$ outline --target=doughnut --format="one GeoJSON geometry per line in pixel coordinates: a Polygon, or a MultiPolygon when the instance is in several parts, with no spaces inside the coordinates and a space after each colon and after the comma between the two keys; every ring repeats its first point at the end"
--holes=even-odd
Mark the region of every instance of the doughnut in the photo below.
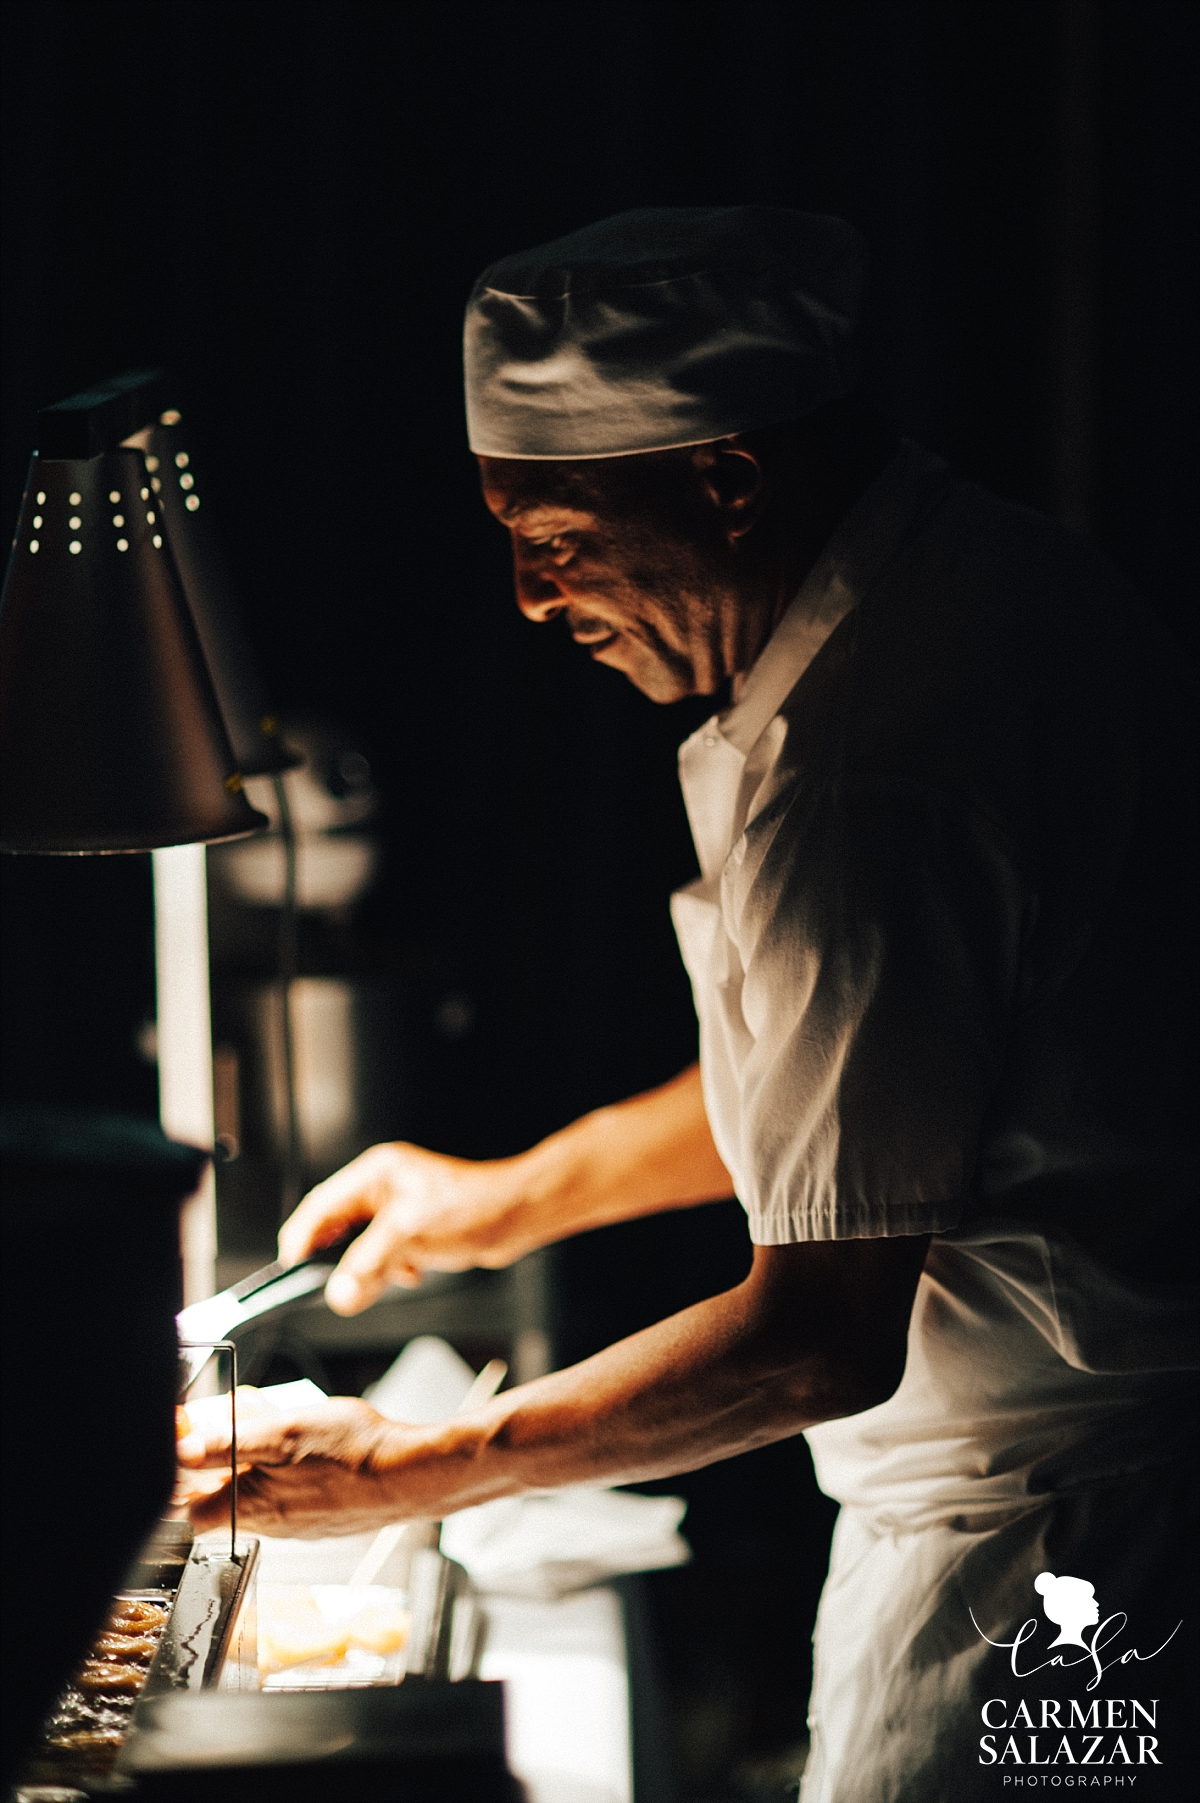
{"type": "Polygon", "coordinates": [[[140,1690],[145,1680],[146,1672],[143,1666],[131,1663],[124,1664],[88,1659],[74,1680],[78,1688],[86,1693],[102,1692],[135,1693],[140,1690]]]}
{"type": "Polygon", "coordinates": [[[92,1647],[89,1658],[99,1662],[127,1662],[133,1664],[148,1664],[153,1658],[159,1644],[159,1636],[133,1633],[105,1632],[100,1635],[92,1647]]]}
{"type": "Polygon", "coordinates": [[[165,1605],[147,1599],[131,1598],[117,1598],[105,1627],[105,1632],[129,1635],[140,1635],[155,1628],[164,1628],[169,1616],[169,1608],[165,1605]]]}

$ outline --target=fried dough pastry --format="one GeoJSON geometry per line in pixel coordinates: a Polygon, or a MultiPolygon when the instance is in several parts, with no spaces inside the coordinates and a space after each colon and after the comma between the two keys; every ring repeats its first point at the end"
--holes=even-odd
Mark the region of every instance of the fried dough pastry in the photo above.
{"type": "Polygon", "coordinates": [[[133,1598],[118,1598],[114,1604],[105,1627],[105,1632],[126,1635],[141,1635],[150,1630],[165,1628],[169,1615],[168,1607],[147,1599],[133,1598]]]}
{"type": "Polygon", "coordinates": [[[99,1662],[125,1662],[147,1666],[153,1658],[159,1644],[159,1636],[128,1632],[124,1633],[107,1631],[99,1636],[92,1647],[90,1657],[99,1662]]]}
{"type": "Polygon", "coordinates": [[[139,1664],[114,1662],[88,1659],[77,1675],[75,1681],[78,1688],[85,1693],[99,1693],[135,1694],[140,1690],[146,1675],[145,1668],[139,1664]]]}

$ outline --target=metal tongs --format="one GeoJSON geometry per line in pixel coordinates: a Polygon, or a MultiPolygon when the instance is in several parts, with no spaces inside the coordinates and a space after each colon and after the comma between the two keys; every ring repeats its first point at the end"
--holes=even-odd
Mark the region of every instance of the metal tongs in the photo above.
{"type": "Polygon", "coordinates": [[[323,1289],[338,1260],[355,1235],[324,1248],[297,1264],[286,1266],[276,1261],[261,1268],[216,1295],[184,1308],[176,1317],[180,1348],[180,1382],[182,1390],[193,1382],[212,1355],[213,1344],[234,1338],[239,1330],[258,1317],[300,1301],[323,1289]]]}

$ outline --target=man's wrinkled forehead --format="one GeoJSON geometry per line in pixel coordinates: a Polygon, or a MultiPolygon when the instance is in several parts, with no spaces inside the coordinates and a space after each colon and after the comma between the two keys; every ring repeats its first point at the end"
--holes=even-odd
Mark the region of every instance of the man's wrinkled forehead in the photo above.
{"type": "Polygon", "coordinates": [[[630,487],[627,473],[620,479],[609,465],[617,460],[588,460],[584,463],[536,462],[530,458],[489,458],[479,457],[479,479],[483,485],[483,498],[496,518],[513,531],[531,535],[541,532],[564,532],[612,509],[616,490],[630,487]]]}
{"type": "Polygon", "coordinates": [[[483,497],[490,511],[508,528],[527,534],[548,530],[565,530],[570,525],[581,525],[605,509],[605,493],[614,486],[611,473],[590,460],[584,464],[561,461],[507,460],[478,457],[483,497]]]}
{"type": "Polygon", "coordinates": [[[496,459],[478,456],[483,496],[490,511],[509,528],[527,533],[537,530],[565,530],[588,521],[636,514],[655,507],[676,490],[689,458],[689,451],[675,450],[622,457],[574,460],[496,459]]]}

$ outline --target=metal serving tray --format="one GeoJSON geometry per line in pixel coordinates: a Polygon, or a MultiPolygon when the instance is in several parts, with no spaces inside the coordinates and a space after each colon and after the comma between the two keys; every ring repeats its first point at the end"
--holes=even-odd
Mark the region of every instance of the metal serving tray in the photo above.
{"type": "Polygon", "coordinates": [[[259,1542],[252,1538],[214,1548],[196,1543],[190,1523],[163,1522],[156,1528],[113,1601],[154,1603],[168,1610],[168,1619],[139,1691],[117,1695],[87,1694],[72,1680],[50,1713],[15,1791],[16,1803],[59,1803],[65,1795],[106,1796],[129,1789],[129,1780],[115,1773],[116,1759],[144,1704],[180,1691],[257,1689],[256,1591],[259,1542]]]}
{"type": "Polygon", "coordinates": [[[256,1589],[259,1540],[250,1537],[239,1541],[236,1556],[231,1549],[218,1552],[195,1544],[180,1577],[168,1623],[140,1695],[139,1702],[172,1691],[207,1689],[258,1689],[256,1589]]]}

